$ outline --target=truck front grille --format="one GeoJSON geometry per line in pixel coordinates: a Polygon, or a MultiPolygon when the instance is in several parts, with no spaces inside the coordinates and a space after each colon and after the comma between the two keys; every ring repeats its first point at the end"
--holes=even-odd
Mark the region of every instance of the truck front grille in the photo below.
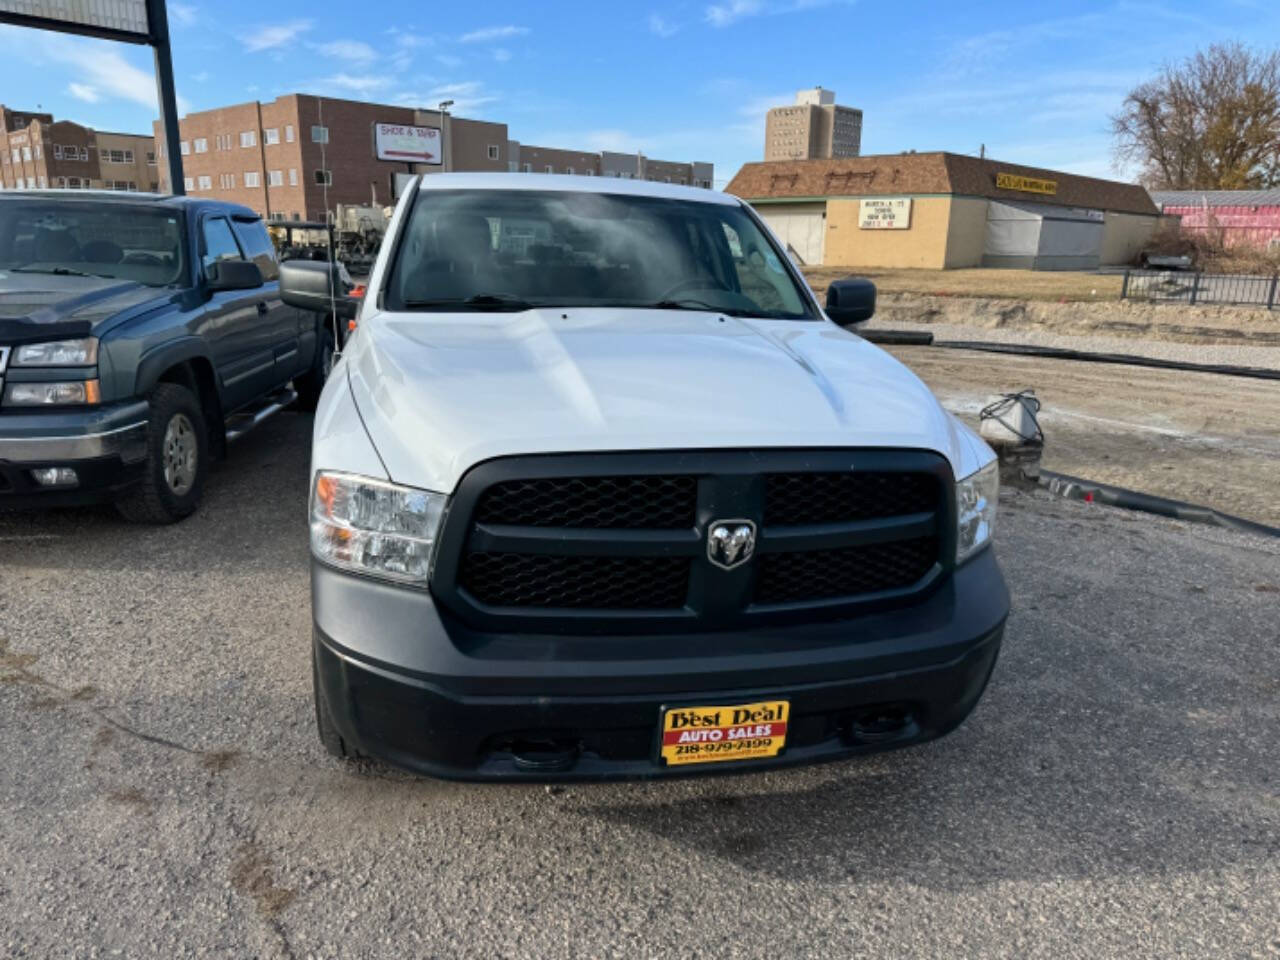
{"type": "Polygon", "coordinates": [[[953,481],[948,463],[936,454],[914,451],[688,451],[505,458],[480,464],[464,477],[454,495],[441,535],[431,589],[443,604],[477,625],[506,630],[615,630],[640,632],[678,622],[681,628],[718,629],[766,624],[782,617],[819,618],[841,615],[869,602],[908,602],[946,574],[954,546],[953,481]],[[707,530],[721,520],[748,521],[757,528],[754,556],[729,570],[712,563],[707,553],[707,530]]]}

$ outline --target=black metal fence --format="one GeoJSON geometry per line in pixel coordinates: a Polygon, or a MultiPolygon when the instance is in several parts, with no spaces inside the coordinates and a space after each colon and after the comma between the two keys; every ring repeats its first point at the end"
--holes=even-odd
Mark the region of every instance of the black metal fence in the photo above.
{"type": "Polygon", "coordinates": [[[1189,304],[1250,305],[1273,309],[1280,305],[1280,276],[1266,276],[1231,274],[1215,274],[1194,272],[1126,270],[1123,280],[1121,298],[1154,302],[1172,302],[1189,304]]]}

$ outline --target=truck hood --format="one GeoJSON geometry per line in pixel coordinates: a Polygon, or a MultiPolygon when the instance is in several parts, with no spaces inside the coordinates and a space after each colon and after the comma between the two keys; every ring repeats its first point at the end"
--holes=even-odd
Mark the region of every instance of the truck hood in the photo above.
{"type": "Polygon", "coordinates": [[[97,333],[103,325],[122,312],[149,301],[172,296],[172,291],[149,286],[128,280],[12,272],[0,269],[0,328],[11,337],[21,338],[23,333],[44,335],[73,336],[97,333]]]}
{"type": "Polygon", "coordinates": [[[392,481],[447,493],[471,466],[494,457],[527,453],[771,447],[884,447],[929,449],[948,457],[957,476],[966,475],[991,456],[974,435],[945,412],[912,372],[877,347],[829,323],[727,318],[711,312],[605,309],[543,309],[501,314],[366,314],[345,358],[352,394],[371,439],[392,481]]]}

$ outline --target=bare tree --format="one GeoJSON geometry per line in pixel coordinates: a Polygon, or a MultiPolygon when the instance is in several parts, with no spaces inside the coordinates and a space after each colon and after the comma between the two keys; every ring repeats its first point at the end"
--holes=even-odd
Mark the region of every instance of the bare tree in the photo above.
{"type": "Polygon", "coordinates": [[[1137,87],[1127,96],[1120,111],[1110,119],[1119,162],[1140,164],[1143,184],[1156,189],[1252,189],[1280,186],[1280,50],[1261,55],[1239,44],[1215,45],[1181,62],[1164,65],[1157,77],[1137,87]]]}

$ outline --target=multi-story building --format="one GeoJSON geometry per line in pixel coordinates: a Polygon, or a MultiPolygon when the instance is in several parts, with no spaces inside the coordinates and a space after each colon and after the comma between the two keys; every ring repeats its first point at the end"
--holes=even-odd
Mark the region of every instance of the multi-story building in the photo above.
{"type": "MultiPolygon", "coordinates": [[[[340,204],[381,205],[392,202],[396,173],[467,169],[505,170],[506,125],[445,116],[444,156],[441,165],[415,165],[376,159],[373,128],[379,123],[441,127],[441,115],[435,111],[292,93],[268,102],[255,101],[189,114],[180,119],[179,130],[186,193],[212,196],[247,205],[268,218],[318,221],[340,204]]],[[[158,120],[155,125],[156,143],[163,143],[158,120]]]]}
{"type": "Polygon", "coordinates": [[[14,111],[0,105],[0,187],[7,189],[92,188],[128,191],[155,191],[159,183],[152,136],[102,132],[68,121],[55,121],[51,114],[14,111]]]}
{"type": "Polygon", "coordinates": [[[855,157],[860,154],[862,123],[862,110],[835,104],[835,92],[818,87],[797,92],[795,105],[773,108],[767,112],[764,160],[769,161],[855,157]]]}

